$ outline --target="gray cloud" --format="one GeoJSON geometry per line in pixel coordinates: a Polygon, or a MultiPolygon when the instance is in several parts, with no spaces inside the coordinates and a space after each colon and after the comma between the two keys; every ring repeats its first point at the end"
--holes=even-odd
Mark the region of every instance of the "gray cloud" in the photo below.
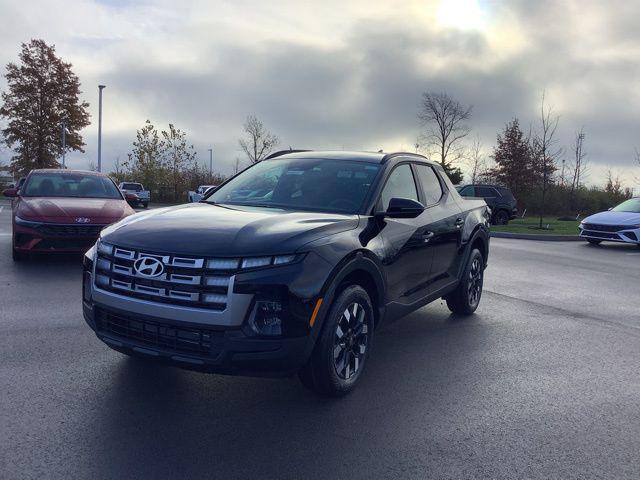
{"type": "MultiPolygon", "coordinates": [[[[326,42],[288,34],[287,25],[254,33],[244,25],[225,23],[217,34],[191,17],[162,10],[159,19],[177,19],[170,25],[153,25],[154,10],[135,10],[123,0],[101,6],[116,21],[139,15],[146,20],[140,37],[117,28],[92,38],[80,32],[53,31],[51,41],[61,41],[61,54],[78,66],[96,119],[94,84],[105,82],[105,124],[111,125],[104,137],[105,164],[109,165],[117,156],[125,157],[138,127],[149,117],[160,129],[170,122],[187,131],[203,162],[207,159],[207,149],[213,143],[218,167],[227,174],[239,151],[237,142],[245,116],[254,112],[281,138],[283,147],[370,149],[411,149],[419,130],[417,116],[421,93],[427,90],[445,91],[474,108],[471,124],[489,151],[497,133],[512,117],[519,117],[523,125],[535,124],[541,92],[546,89],[550,103],[561,117],[558,141],[568,149],[575,131],[584,126],[587,133],[586,149],[593,164],[591,182],[601,182],[604,167],[618,167],[632,185],[633,148],[640,145],[637,134],[640,105],[640,67],[632,53],[640,53],[640,38],[634,21],[640,14],[640,5],[620,1],[619,8],[598,3],[516,1],[487,7],[488,20],[503,21],[494,28],[512,27],[520,46],[516,48],[504,38],[497,41],[484,31],[448,29],[403,14],[400,8],[383,17],[348,11],[347,28],[331,29],[332,19],[318,19],[325,27],[326,42]],[[92,70],[92,49],[96,49],[96,68],[92,70]]],[[[86,130],[87,154],[70,156],[80,167],[95,155],[95,124],[86,130]]],[[[19,40],[15,34],[3,38],[1,52],[16,51],[19,40]]],[[[48,26],[42,25],[41,37],[48,38],[48,26]]],[[[314,11],[307,11],[306,23],[313,20],[314,11]]]]}

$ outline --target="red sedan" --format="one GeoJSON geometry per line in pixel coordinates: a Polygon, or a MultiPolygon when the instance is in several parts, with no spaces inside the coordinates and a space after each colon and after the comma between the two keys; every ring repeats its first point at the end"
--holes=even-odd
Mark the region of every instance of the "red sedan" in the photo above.
{"type": "Polygon", "coordinates": [[[3,192],[5,196],[14,198],[13,207],[13,260],[20,260],[30,253],[43,252],[85,252],[96,240],[102,228],[134,213],[113,181],[104,174],[93,172],[66,170],[41,169],[31,171],[20,190],[8,189],[3,192]]]}

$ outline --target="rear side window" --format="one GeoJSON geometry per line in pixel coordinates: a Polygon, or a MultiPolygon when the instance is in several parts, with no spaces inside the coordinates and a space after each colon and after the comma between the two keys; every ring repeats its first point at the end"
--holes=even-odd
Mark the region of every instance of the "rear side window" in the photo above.
{"type": "Polygon", "coordinates": [[[428,206],[438,203],[443,194],[442,186],[434,170],[430,166],[417,164],[416,167],[418,174],[418,178],[424,192],[426,204],[428,206]]]}
{"type": "Polygon", "coordinates": [[[498,195],[494,188],[490,187],[483,186],[480,186],[476,187],[476,196],[485,198],[489,198],[498,196],[498,195]]]}
{"type": "Polygon", "coordinates": [[[509,189],[504,187],[499,187],[498,190],[501,195],[508,198],[512,199],[513,197],[513,195],[509,189]]]}
{"type": "Polygon", "coordinates": [[[416,186],[411,168],[409,164],[402,164],[395,168],[389,176],[381,195],[382,208],[386,211],[389,205],[389,201],[393,198],[406,198],[418,201],[418,196],[416,186]]]}
{"type": "Polygon", "coordinates": [[[474,197],[475,195],[475,190],[473,186],[466,186],[459,192],[461,196],[466,197],[474,197]]]}

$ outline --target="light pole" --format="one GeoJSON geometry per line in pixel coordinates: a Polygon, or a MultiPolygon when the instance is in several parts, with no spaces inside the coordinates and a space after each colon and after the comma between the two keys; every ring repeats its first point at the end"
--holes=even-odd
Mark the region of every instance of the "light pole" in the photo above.
{"type": "Polygon", "coordinates": [[[101,172],[101,148],[102,126],[102,91],[107,86],[103,85],[99,85],[99,108],[98,131],[98,163],[97,168],[98,172],[101,172]]]}
{"type": "Polygon", "coordinates": [[[66,167],[65,163],[66,153],[66,119],[62,119],[61,125],[62,145],[62,168],[65,169],[66,167]]]}
{"type": "Polygon", "coordinates": [[[211,148],[212,149],[208,149],[210,156],[210,177],[212,177],[212,172],[213,154],[213,149],[211,148]]]}

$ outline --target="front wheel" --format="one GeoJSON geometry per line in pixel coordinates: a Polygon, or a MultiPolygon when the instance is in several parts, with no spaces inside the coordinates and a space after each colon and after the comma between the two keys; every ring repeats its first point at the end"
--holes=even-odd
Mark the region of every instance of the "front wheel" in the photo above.
{"type": "Polygon", "coordinates": [[[143,202],[142,205],[142,206],[145,210],[148,206],[148,202],[143,202]]]}
{"type": "Polygon", "coordinates": [[[17,251],[14,247],[12,250],[12,258],[14,262],[18,262],[26,260],[29,256],[23,252],[17,251]]]}
{"type": "Polygon", "coordinates": [[[363,288],[357,285],[352,285],[344,289],[333,303],[324,324],[316,345],[309,361],[299,374],[301,380],[304,385],[321,394],[334,397],[346,395],[354,389],[363,372],[370,349],[374,325],[372,304],[369,296],[363,288]]]}
{"type": "Polygon", "coordinates": [[[463,273],[463,275],[456,289],[445,298],[448,308],[454,313],[466,315],[472,314],[477,308],[481,298],[483,285],[484,261],[482,254],[478,249],[473,249],[463,273]]]}
{"type": "Polygon", "coordinates": [[[592,245],[599,245],[602,241],[603,240],[592,239],[588,238],[590,239],[587,239],[588,243],[592,245]]]}

